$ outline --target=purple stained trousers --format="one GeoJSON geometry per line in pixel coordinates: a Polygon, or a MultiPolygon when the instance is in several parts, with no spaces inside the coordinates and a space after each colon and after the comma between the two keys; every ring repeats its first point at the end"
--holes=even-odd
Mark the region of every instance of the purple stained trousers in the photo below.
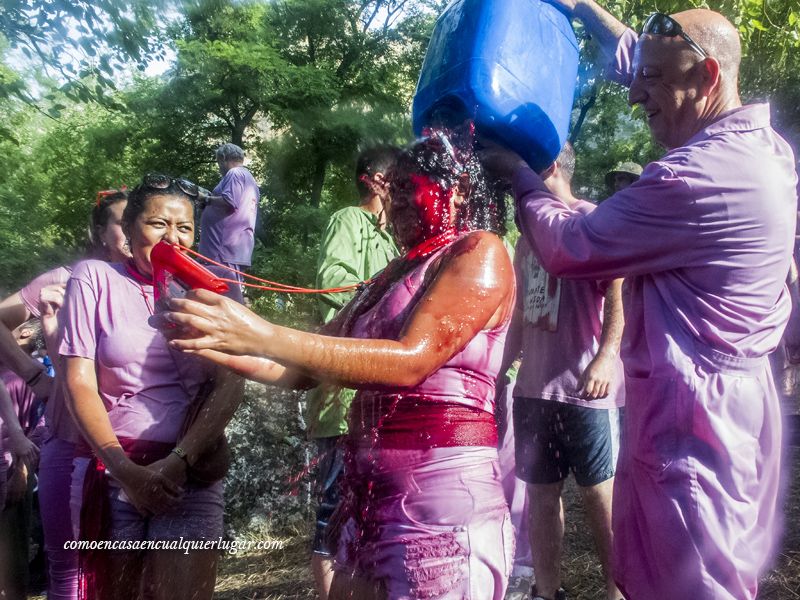
{"type": "Polygon", "coordinates": [[[74,539],[72,528],[70,505],[70,490],[75,444],[56,437],[52,437],[44,443],[41,452],[38,477],[38,495],[45,540],[45,546],[49,567],[48,600],[73,600],[77,598],[78,569],[78,551],[64,549],[65,543],[74,539]]]}

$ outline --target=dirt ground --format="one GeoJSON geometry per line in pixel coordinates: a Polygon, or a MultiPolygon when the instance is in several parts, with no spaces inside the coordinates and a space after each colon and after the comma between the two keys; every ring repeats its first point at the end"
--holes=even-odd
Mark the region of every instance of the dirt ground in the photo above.
{"type": "MultiPolygon", "coordinates": [[[[308,564],[308,541],[301,534],[291,538],[284,549],[251,554],[226,556],[222,561],[214,600],[303,600],[316,598],[308,564]]],[[[764,577],[758,600],[787,600],[800,599],[800,448],[793,448],[787,458],[788,472],[792,475],[787,487],[785,519],[785,534],[782,546],[775,560],[775,568],[764,577]]],[[[602,579],[575,486],[567,486],[565,493],[567,520],[564,558],[563,562],[564,584],[571,600],[596,600],[602,598],[602,579]]]]}

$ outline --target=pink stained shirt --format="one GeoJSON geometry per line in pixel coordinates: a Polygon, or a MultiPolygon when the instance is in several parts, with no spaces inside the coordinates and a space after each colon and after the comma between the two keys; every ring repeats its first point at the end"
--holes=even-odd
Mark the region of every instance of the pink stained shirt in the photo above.
{"type": "MultiPolygon", "coordinates": [[[[607,409],[625,406],[623,365],[619,358],[615,359],[615,373],[606,398],[588,401],[578,395],[581,375],[598,352],[603,323],[604,296],[607,289],[606,281],[559,279],[550,275],[542,268],[524,237],[518,240],[514,259],[518,293],[517,302],[522,314],[522,359],[513,393],[516,398],[537,398],[567,403],[590,408],[607,409]]],[[[594,209],[594,205],[586,202],[581,204],[581,210],[586,213],[594,209]]]]}
{"type": "MultiPolygon", "coordinates": [[[[626,379],[625,441],[619,460],[613,507],[615,577],[628,597],[662,599],[681,597],[735,600],[755,598],[759,575],[778,537],[777,500],[780,476],[781,412],[766,356],[779,344],[791,305],[785,285],[792,250],[797,204],[794,159],[790,146],[771,128],[768,104],[734,108],[662,158],[648,165],[637,183],[611,197],[589,215],[576,215],[548,193],[537,174],[521,168],[513,179],[521,228],[547,270],[559,276],[578,278],[626,278],[623,295],[626,322],[622,350],[626,379]]],[[[628,31],[621,39],[613,71],[629,82],[635,35],[628,31]]]]}
{"type": "Polygon", "coordinates": [[[260,196],[258,185],[247,168],[240,166],[229,170],[212,192],[214,196],[222,196],[227,204],[226,208],[210,203],[203,211],[201,218],[201,231],[198,251],[211,259],[222,262],[250,266],[254,244],[254,233],[258,204],[260,196]]]}
{"type": "Polygon", "coordinates": [[[111,264],[95,260],[88,260],[77,264],[68,283],[62,322],[63,329],[60,350],[61,357],[83,357],[94,361],[100,396],[108,412],[116,436],[142,440],[173,443],[177,440],[190,406],[202,384],[213,375],[213,370],[197,358],[171,350],[162,334],[148,324],[154,304],[153,287],[139,282],[130,275],[123,264],[111,264]]]}
{"type": "MultiPolygon", "coordinates": [[[[77,441],[79,435],[66,406],[64,395],[65,395],[64,378],[63,370],[56,368],[55,378],[51,394],[46,403],[45,414],[48,436],[70,441],[77,441]]],[[[72,266],[62,266],[48,271],[34,279],[19,291],[24,304],[33,317],[40,318],[39,300],[42,289],[50,285],[66,284],[72,272],[72,266]]]]}

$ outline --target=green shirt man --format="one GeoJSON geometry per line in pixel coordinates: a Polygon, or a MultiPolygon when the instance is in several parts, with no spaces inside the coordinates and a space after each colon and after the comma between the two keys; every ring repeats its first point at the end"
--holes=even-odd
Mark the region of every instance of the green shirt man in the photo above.
{"type": "MultiPolygon", "coordinates": [[[[317,288],[324,289],[352,285],[365,281],[381,270],[400,253],[391,235],[379,223],[380,215],[371,212],[363,207],[347,207],[333,214],[327,226],[320,249],[316,283],[317,288]]],[[[315,438],[339,436],[347,432],[346,417],[355,391],[324,382],[309,395],[308,406],[310,437],[315,438]]],[[[352,298],[354,291],[334,294],[320,294],[318,307],[323,320],[326,324],[352,298]]]]}

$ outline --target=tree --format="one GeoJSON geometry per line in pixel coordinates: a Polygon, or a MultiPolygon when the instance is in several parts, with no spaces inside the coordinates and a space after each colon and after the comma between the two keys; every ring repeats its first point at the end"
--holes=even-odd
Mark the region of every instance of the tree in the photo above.
{"type": "MultiPolygon", "coordinates": [[[[133,60],[143,66],[147,61],[163,55],[163,47],[155,43],[158,30],[157,16],[165,9],[166,0],[130,0],[123,4],[115,0],[37,0],[31,1],[5,0],[0,11],[0,36],[7,40],[11,48],[18,49],[32,62],[53,73],[63,84],[59,90],[73,101],[88,102],[94,100],[107,103],[112,102],[106,92],[115,88],[114,77],[115,71],[124,67],[127,61],[133,60]]],[[[10,88],[0,86],[0,98],[12,94],[28,103],[36,103],[25,86],[10,88]]],[[[57,117],[63,105],[51,105],[48,110],[57,117]]]]}
{"type": "MultiPolygon", "coordinates": [[[[740,78],[740,90],[744,102],[769,100],[773,107],[773,125],[798,147],[800,143],[800,23],[800,6],[792,0],[724,0],[703,2],[698,0],[690,4],[722,12],[738,29],[742,40],[743,56],[740,78]]],[[[645,164],[664,152],[652,142],[640,111],[627,107],[627,91],[617,85],[604,82],[602,73],[604,66],[594,46],[579,27],[577,32],[581,38],[582,65],[579,78],[574,119],[579,119],[580,109],[596,94],[596,101],[587,114],[585,122],[575,141],[578,159],[575,182],[589,197],[602,198],[607,194],[602,176],[620,160],[632,160],[645,164]]],[[[613,0],[606,3],[607,8],[625,23],[637,30],[654,9],[650,0],[613,0]]],[[[693,7],[682,0],[668,0],[657,5],[660,12],[673,13],[693,7]]]]}

